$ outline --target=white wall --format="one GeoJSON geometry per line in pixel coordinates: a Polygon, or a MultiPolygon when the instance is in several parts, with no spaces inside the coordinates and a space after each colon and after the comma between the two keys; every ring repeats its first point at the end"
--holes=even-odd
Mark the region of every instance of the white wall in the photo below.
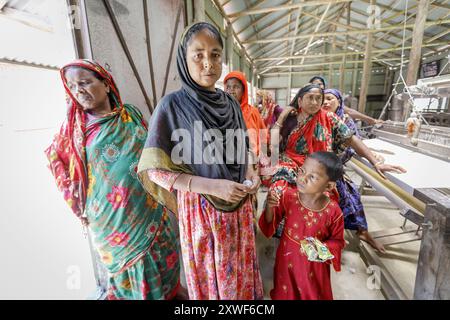
{"type": "MultiPolygon", "coordinates": [[[[0,159],[0,250],[1,254],[0,273],[0,299],[85,299],[95,291],[95,283],[88,242],[83,238],[81,226],[63,200],[50,173],[44,152],[65,116],[65,104],[64,93],[58,71],[0,63],[0,148],[2,152],[0,159]]],[[[8,30],[10,45],[0,47],[0,58],[7,56],[42,63],[61,65],[73,59],[74,55],[70,29],[66,27],[66,17],[63,13],[65,1],[42,2],[42,11],[51,18],[55,33],[44,33],[11,20],[0,19],[0,30],[8,30]]]]}

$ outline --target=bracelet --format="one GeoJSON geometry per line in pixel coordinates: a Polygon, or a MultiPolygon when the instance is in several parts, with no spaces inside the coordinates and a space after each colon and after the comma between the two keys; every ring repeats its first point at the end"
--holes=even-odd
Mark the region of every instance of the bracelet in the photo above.
{"type": "Polygon", "coordinates": [[[277,121],[276,120],[275,125],[276,125],[281,128],[284,126],[282,125],[277,121]]]}
{"type": "Polygon", "coordinates": [[[188,192],[191,192],[191,184],[193,177],[194,176],[190,176],[189,180],[188,181],[187,186],[188,192]]]}

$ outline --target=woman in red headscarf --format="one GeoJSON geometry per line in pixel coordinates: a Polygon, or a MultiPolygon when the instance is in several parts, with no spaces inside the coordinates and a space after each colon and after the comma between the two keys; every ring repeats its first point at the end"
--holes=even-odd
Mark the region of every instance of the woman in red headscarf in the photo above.
{"type": "Polygon", "coordinates": [[[122,103],[119,92],[111,75],[97,63],[87,60],[78,60],[61,68],[61,76],[66,91],[68,104],[67,118],[51,145],[46,151],[49,161],[49,166],[56,180],[57,185],[73,212],[89,230],[102,263],[108,272],[107,299],[172,299],[178,292],[180,267],[177,249],[177,241],[164,207],[156,202],[142,187],[137,176],[137,166],[147,135],[147,127],[139,110],[133,106],[122,103]]]}

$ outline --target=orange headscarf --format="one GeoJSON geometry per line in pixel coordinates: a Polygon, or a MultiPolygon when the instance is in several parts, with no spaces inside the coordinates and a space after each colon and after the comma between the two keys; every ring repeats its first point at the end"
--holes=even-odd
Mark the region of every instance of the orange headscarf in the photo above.
{"type": "Polygon", "coordinates": [[[243,84],[244,92],[240,102],[242,111],[247,129],[253,129],[249,135],[250,144],[254,153],[259,156],[260,146],[260,136],[261,134],[259,130],[266,129],[266,127],[257,108],[254,107],[248,104],[248,88],[247,81],[245,76],[242,72],[236,71],[231,72],[225,77],[224,81],[225,85],[229,79],[236,78],[243,84]]]}

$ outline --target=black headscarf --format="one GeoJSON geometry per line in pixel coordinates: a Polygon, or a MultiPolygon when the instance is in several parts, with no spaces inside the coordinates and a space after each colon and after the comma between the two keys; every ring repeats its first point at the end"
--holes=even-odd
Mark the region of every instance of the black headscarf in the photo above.
{"type": "Polygon", "coordinates": [[[324,88],[326,88],[326,82],[324,78],[320,76],[315,76],[311,78],[309,82],[311,83],[315,80],[320,80],[323,84],[324,88]]]}
{"type": "MultiPolygon", "coordinates": [[[[248,138],[245,134],[246,128],[240,106],[232,96],[219,89],[212,92],[197,84],[189,74],[186,54],[189,41],[185,36],[193,36],[192,29],[213,31],[213,35],[220,38],[220,34],[212,25],[202,22],[190,26],[184,32],[179,45],[177,55],[177,68],[182,84],[182,89],[166,96],[160,101],[150,121],[147,142],[138,169],[140,173],[150,169],[159,169],[174,172],[182,172],[213,179],[224,179],[242,183],[245,179],[248,161],[248,138]],[[171,141],[172,133],[179,128],[190,134],[191,155],[188,163],[175,164],[171,156],[173,150],[180,141],[171,141]],[[203,155],[214,156],[207,149],[211,144],[224,151],[221,163],[210,164],[205,163],[203,155]],[[205,134],[209,130],[215,130],[221,133],[223,140],[204,141],[200,148],[198,141],[194,141],[194,137],[205,134]],[[202,132],[196,131],[195,123],[201,123],[202,132]],[[233,158],[226,159],[227,150],[232,152],[233,158]],[[237,140],[231,133],[237,133],[237,140]],[[195,163],[199,158],[203,161],[195,163]]],[[[203,195],[216,209],[224,211],[235,211],[241,204],[231,204],[220,199],[207,195],[203,195]]],[[[145,178],[146,174],[140,174],[141,180],[146,188],[152,193],[165,193],[160,190],[151,190],[158,188],[145,178]]],[[[161,202],[167,202],[163,198],[161,202]]],[[[154,196],[158,199],[162,197],[154,196]]]]}

